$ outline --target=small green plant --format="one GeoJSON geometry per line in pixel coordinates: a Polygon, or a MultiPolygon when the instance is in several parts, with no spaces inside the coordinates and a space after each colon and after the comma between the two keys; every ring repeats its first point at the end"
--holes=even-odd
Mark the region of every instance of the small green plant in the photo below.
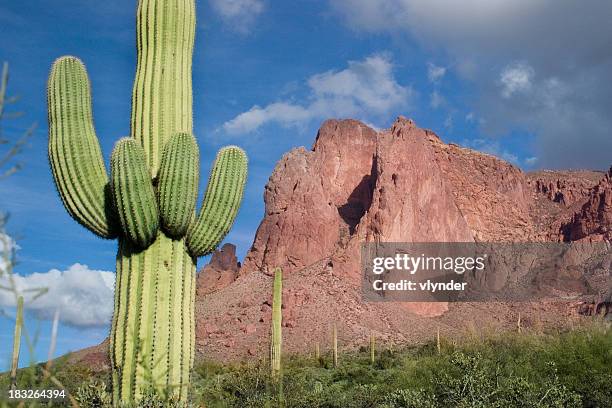
{"type": "Polygon", "coordinates": [[[75,399],[81,407],[91,407],[110,408],[112,405],[112,395],[107,390],[106,382],[95,379],[89,379],[88,381],[79,387],[75,394],[75,399]]]}
{"type": "Polygon", "coordinates": [[[214,250],[228,232],[237,214],[242,197],[247,174],[247,156],[241,148],[230,146],[220,150],[214,163],[200,213],[196,214],[200,162],[198,146],[192,132],[192,57],[195,33],[195,0],[139,0],[136,29],[138,58],[133,92],[130,137],[118,141],[111,155],[110,178],[107,173],[92,117],[90,84],[83,62],[72,56],[60,57],[53,65],[48,83],[49,157],[56,187],[67,211],[77,222],[95,234],[106,239],[118,238],[117,271],[114,308],[110,338],[110,350],[114,404],[141,400],[145,389],[153,388],[162,395],[169,389],[176,399],[186,401],[194,358],[195,333],[194,312],[196,258],[214,250]]]}

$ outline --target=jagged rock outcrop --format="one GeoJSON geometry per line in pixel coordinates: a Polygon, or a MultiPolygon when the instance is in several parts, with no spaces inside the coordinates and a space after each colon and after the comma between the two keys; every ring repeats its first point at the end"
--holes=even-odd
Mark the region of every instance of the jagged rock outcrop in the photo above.
{"type": "Polygon", "coordinates": [[[580,211],[576,212],[569,223],[566,224],[561,228],[565,241],[573,241],[587,239],[591,241],[612,240],[612,166],[605,177],[591,190],[587,200],[582,206],[580,211]]]}
{"type": "Polygon", "coordinates": [[[328,258],[330,270],[349,278],[359,279],[359,245],[363,242],[387,241],[404,242],[468,241],[493,242],[528,242],[573,240],[589,234],[606,237],[609,217],[605,208],[610,197],[605,180],[595,187],[604,174],[592,171],[542,171],[527,175],[511,164],[496,157],[452,144],[445,144],[431,131],[418,128],[411,120],[401,117],[389,129],[378,132],[355,120],[328,120],[321,127],[311,151],[301,148],[295,149],[285,155],[276,167],[266,187],[265,196],[266,212],[247,257],[241,275],[257,270],[267,271],[276,266],[282,266],[288,274],[328,258]],[[581,214],[572,217],[584,205],[581,214]]]}
{"type": "Polygon", "coordinates": [[[288,274],[322,259],[331,258],[334,270],[350,278],[359,279],[358,248],[360,242],[381,240],[396,241],[473,241],[473,235],[453,197],[447,180],[436,162],[434,149],[428,139],[433,133],[418,128],[409,119],[399,118],[390,130],[379,133],[355,120],[331,120],[324,123],[319,132],[312,151],[295,149],[284,156],[275,169],[265,190],[266,214],[257,232],[254,243],[246,258],[241,273],[281,266],[288,274]]]}
{"type": "Polygon", "coordinates": [[[196,293],[198,297],[202,297],[207,294],[212,293],[229,285],[234,282],[238,275],[240,270],[240,264],[236,256],[236,248],[234,244],[226,243],[219,249],[213,252],[210,262],[199,271],[196,280],[196,293]]]}
{"type": "Polygon", "coordinates": [[[359,261],[360,257],[360,244],[366,242],[474,242],[474,235],[453,196],[452,188],[443,171],[436,161],[436,152],[430,138],[438,138],[429,131],[418,128],[411,120],[399,118],[389,130],[383,131],[375,135],[376,149],[372,162],[372,171],[367,175],[372,193],[371,198],[359,222],[354,228],[354,233],[347,239],[338,241],[331,257],[331,264],[335,272],[357,281],[361,278],[359,261]]]}
{"type": "Polygon", "coordinates": [[[594,173],[585,171],[572,173],[546,170],[548,171],[541,171],[530,183],[535,191],[547,197],[549,200],[563,205],[569,207],[578,202],[584,202],[588,197],[593,186],[593,181],[589,173],[594,173]]]}
{"type": "Polygon", "coordinates": [[[286,274],[301,269],[331,255],[338,243],[344,240],[353,233],[370,204],[374,182],[371,177],[377,142],[377,132],[360,122],[352,120],[339,121],[331,120],[325,122],[319,131],[312,152],[302,148],[295,149],[283,156],[272,174],[264,192],[265,214],[252,246],[245,259],[241,274],[259,270],[270,271],[277,266],[283,267],[286,274]]]}

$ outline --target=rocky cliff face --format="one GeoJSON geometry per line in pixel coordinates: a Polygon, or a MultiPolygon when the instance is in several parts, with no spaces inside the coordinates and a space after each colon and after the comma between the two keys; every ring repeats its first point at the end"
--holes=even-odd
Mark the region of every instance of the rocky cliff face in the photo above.
{"type": "Polygon", "coordinates": [[[606,175],[590,192],[587,199],[578,212],[576,212],[570,221],[561,227],[563,236],[566,241],[573,241],[586,239],[591,241],[612,240],[612,166],[606,175]]]}
{"type": "Polygon", "coordinates": [[[495,157],[441,141],[433,132],[419,128],[410,120],[400,117],[389,130],[378,132],[355,120],[331,120],[323,123],[311,152],[303,148],[292,150],[282,158],[271,176],[264,195],[266,211],[241,272],[266,271],[280,265],[289,274],[326,258],[336,274],[359,280],[358,262],[360,242],[392,241],[401,242],[473,241],[508,242],[561,241],[595,233],[602,235],[601,222],[608,223],[610,194],[605,180],[598,184],[604,175],[598,172],[542,172],[526,174],[516,167],[495,157]],[[580,209],[589,200],[589,208],[580,209]]]}
{"type": "Polygon", "coordinates": [[[252,247],[246,256],[242,270],[242,274],[260,270],[267,272],[280,265],[286,273],[299,270],[331,255],[338,243],[348,238],[355,230],[371,203],[375,181],[372,176],[377,143],[377,133],[359,121],[325,121],[319,132],[311,152],[303,148],[295,149],[286,154],[277,165],[264,191],[265,215],[258,230],[252,247]]]}

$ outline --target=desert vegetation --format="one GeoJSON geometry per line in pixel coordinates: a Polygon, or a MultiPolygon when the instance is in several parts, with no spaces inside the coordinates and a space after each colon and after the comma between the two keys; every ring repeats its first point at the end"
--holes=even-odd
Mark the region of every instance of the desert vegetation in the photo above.
{"type": "MultiPolygon", "coordinates": [[[[400,349],[381,348],[372,364],[369,346],[365,344],[360,350],[343,352],[335,369],[331,341],[326,341],[318,359],[313,353],[283,356],[280,380],[271,372],[269,359],[231,364],[222,364],[210,361],[195,364],[188,402],[170,403],[152,392],[145,392],[138,406],[145,407],[161,406],[256,407],[386,408],[457,407],[612,407],[612,330],[602,322],[595,322],[564,332],[537,333],[533,332],[467,335],[462,340],[452,341],[441,337],[439,352],[435,338],[428,344],[400,349]]],[[[81,407],[111,407],[110,373],[94,373],[82,365],[68,365],[62,360],[56,362],[56,377],[74,394],[81,407]]],[[[24,387],[34,378],[39,367],[19,372],[18,383],[24,387]]],[[[0,388],[7,386],[8,376],[2,375],[0,388]]]]}

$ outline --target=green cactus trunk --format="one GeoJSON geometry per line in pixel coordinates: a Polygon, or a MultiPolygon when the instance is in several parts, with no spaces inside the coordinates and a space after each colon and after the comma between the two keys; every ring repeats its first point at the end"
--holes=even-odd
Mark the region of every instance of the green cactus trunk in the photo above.
{"type": "Polygon", "coordinates": [[[370,362],[373,366],[375,363],[375,337],[373,331],[370,335],[370,348],[370,362]]]}
{"type": "Polygon", "coordinates": [[[338,345],[337,328],[336,324],[334,324],[332,330],[332,351],[333,363],[333,367],[336,368],[338,367],[338,345]]]}
{"type": "Polygon", "coordinates": [[[271,332],[270,361],[271,361],[271,377],[276,380],[280,377],[281,369],[282,337],[282,270],[276,267],[274,275],[274,283],[272,309],[271,332]]]}
{"type": "Polygon", "coordinates": [[[173,240],[160,233],[150,248],[142,251],[125,240],[121,240],[117,260],[117,278],[114,314],[110,338],[113,364],[113,388],[115,400],[131,400],[133,395],[136,401],[148,387],[175,398],[185,399],[194,357],[194,327],[195,261],[186,250],[184,240],[173,240]]]}
{"type": "Polygon", "coordinates": [[[24,300],[23,296],[19,296],[17,304],[16,319],[14,333],[14,338],[12,358],[10,376],[10,385],[12,390],[16,389],[17,383],[17,373],[20,351],[21,339],[21,335],[23,323],[23,308],[24,300]]]}
{"type": "Polygon", "coordinates": [[[54,63],[48,83],[49,127],[49,157],[56,187],[69,214],[79,223],[100,237],[119,240],[114,310],[110,340],[114,404],[137,402],[147,388],[174,399],[186,400],[194,354],[194,312],[196,259],[213,251],[227,234],[238,212],[247,176],[247,157],[242,149],[232,146],[221,148],[213,165],[200,213],[196,214],[199,179],[199,149],[192,133],[192,57],[195,32],[195,0],[139,0],[137,15],[137,35],[138,61],[132,97],[131,137],[119,140],[112,153],[110,178],[107,172],[93,124],[90,84],[84,65],[75,57],[62,57],[54,63]]]}

